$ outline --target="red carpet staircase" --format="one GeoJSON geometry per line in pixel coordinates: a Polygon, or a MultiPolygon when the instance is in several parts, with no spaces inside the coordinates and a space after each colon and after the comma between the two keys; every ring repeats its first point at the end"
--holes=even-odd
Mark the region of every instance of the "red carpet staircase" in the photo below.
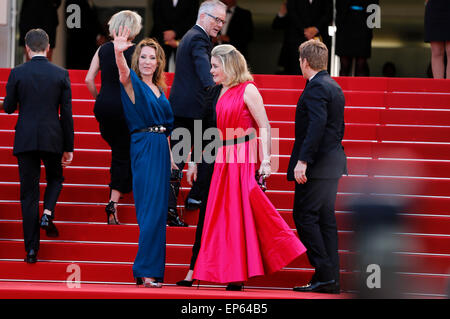
{"type": "MultiPolygon", "coordinates": [[[[183,278],[187,271],[198,213],[183,211],[183,199],[189,190],[185,181],[178,207],[191,227],[185,228],[167,227],[166,286],[162,289],[134,289],[131,268],[137,248],[138,234],[132,196],[126,196],[119,207],[120,226],[106,226],[105,206],[108,196],[110,151],[98,132],[98,126],[93,114],[93,101],[84,83],[85,71],[71,71],[75,133],[75,149],[73,165],[65,169],[65,182],[56,211],[56,222],[61,236],[56,239],[49,238],[42,232],[38,264],[29,265],[22,261],[25,255],[22,232],[17,161],[11,154],[17,113],[12,115],[0,113],[0,297],[53,297],[100,298],[105,296],[127,298],[323,298],[329,295],[295,293],[290,290],[293,285],[308,282],[313,271],[304,254],[283,270],[270,276],[250,279],[245,292],[231,294],[212,283],[201,283],[199,289],[175,287],[173,283],[183,278]],[[67,266],[78,264],[82,289],[66,289],[66,282],[73,270],[67,266]]],[[[443,80],[366,78],[337,78],[346,95],[346,130],[344,144],[348,160],[349,174],[340,181],[336,210],[339,232],[339,250],[341,258],[341,286],[347,293],[355,290],[355,240],[352,214],[348,208],[370,182],[382,186],[373,191],[372,197],[379,199],[403,199],[409,204],[401,212],[402,229],[395,236],[411,243],[394,252],[403,261],[397,275],[408,283],[407,297],[445,297],[450,276],[450,82],[443,80]]],[[[274,139],[274,148],[278,150],[279,170],[269,179],[267,195],[293,230],[292,210],[294,185],[286,180],[285,174],[294,136],[295,106],[305,83],[301,77],[257,75],[255,80],[261,91],[272,127],[279,129],[279,136],[274,139]]],[[[9,70],[0,68],[0,98],[4,97],[9,70]]],[[[43,174],[41,181],[43,190],[45,179],[43,174]]]]}

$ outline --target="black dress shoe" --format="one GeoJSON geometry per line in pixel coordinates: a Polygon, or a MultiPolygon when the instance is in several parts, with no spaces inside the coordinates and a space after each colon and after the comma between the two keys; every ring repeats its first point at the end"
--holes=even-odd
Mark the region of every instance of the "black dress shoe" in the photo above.
{"type": "Polygon", "coordinates": [[[47,214],[43,214],[43,215],[40,222],[40,227],[46,231],[46,235],[49,237],[58,237],[59,235],[59,233],[51,218],[47,214]]]}
{"type": "Polygon", "coordinates": [[[244,285],[242,284],[235,284],[229,283],[226,288],[227,291],[239,291],[243,290],[244,285]]]}
{"type": "Polygon", "coordinates": [[[37,261],[37,254],[34,249],[30,249],[27,253],[26,257],[24,261],[28,263],[36,263],[37,261]]]}
{"type": "Polygon", "coordinates": [[[178,215],[176,210],[171,208],[170,207],[168,211],[167,224],[168,226],[181,227],[186,227],[189,225],[182,221],[178,215]]]}
{"type": "Polygon", "coordinates": [[[185,202],[185,209],[188,210],[194,210],[199,209],[202,202],[200,201],[202,200],[198,200],[191,198],[187,198],[185,202]]]}
{"type": "Polygon", "coordinates": [[[331,291],[336,287],[336,283],[335,280],[329,280],[331,281],[319,282],[320,281],[311,282],[304,286],[298,286],[293,288],[294,291],[303,292],[315,292],[332,293],[331,291]]]}

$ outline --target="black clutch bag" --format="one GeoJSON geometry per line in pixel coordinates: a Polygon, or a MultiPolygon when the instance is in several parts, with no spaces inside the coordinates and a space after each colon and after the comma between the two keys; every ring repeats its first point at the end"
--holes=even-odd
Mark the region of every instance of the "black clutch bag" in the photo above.
{"type": "Polygon", "coordinates": [[[180,182],[182,178],[183,174],[182,170],[174,169],[172,169],[170,179],[171,182],[180,182]]]}
{"type": "Polygon", "coordinates": [[[267,189],[266,183],[266,179],[265,175],[260,175],[258,171],[256,171],[255,176],[257,182],[263,192],[265,192],[267,189]]]}

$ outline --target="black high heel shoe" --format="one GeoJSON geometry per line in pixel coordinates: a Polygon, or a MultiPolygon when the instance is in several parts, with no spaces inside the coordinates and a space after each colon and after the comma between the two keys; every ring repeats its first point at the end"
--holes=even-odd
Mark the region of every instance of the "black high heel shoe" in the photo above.
{"type": "Polygon", "coordinates": [[[186,280],[182,280],[177,282],[176,285],[179,286],[188,287],[192,287],[193,283],[194,283],[195,279],[190,281],[186,280]]]}
{"type": "Polygon", "coordinates": [[[142,277],[139,277],[135,278],[136,282],[136,286],[140,286],[144,284],[144,281],[142,277]]]}
{"type": "Polygon", "coordinates": [[[237,284],[229,283],[226,288],[227,291],[240,291],[244,289],[244,284],[237,284]]]}
{"type": "Polygon", "coordinates": [[[118,202],[110,201],[105,208],[105,209],[107,216],[107,224],[118,225],[119,223],[119,222],[116,217],[117,209],[116,211],[115,205],[118,202]],[[112,215],[114,219],[114,222],[110,222],[110,216],[112,215]]]}

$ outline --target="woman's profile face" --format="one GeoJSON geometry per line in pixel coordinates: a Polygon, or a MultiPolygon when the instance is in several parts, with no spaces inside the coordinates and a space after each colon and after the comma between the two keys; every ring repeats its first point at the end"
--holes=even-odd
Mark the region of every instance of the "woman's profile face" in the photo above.
{"type": "Polygon", "coordinates": [[[139,70],[141,74],[141,76],[153,76],[158,64],[155,50],[153,47],[145,46],[141,49],[141,52],[139,58],[139,70]]]}
{"type": "Polygon", "coordinates": [[[221,61],[220,58],[216,57],[212,56],[214,57],[211,57],[211,68],[210,73],[212,74],[214,82],[217,84],[221,84],[226,81],[226,75],[223,69],[223,66],[221,61]]]}

